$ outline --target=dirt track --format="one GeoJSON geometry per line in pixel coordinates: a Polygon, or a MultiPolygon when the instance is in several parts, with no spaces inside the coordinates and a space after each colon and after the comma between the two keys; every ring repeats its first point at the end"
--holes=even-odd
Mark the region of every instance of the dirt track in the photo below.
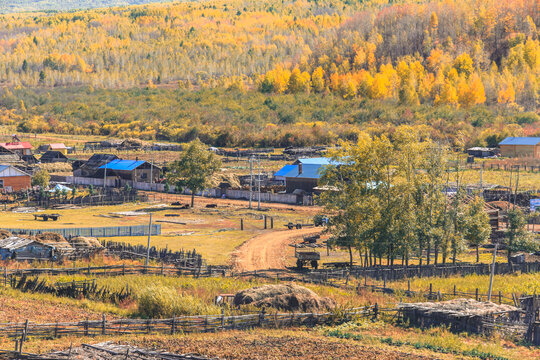
{"type": "Polygon", "coordinates": [[[235,271],[250,271],[264,269],[279,269],[285,267],[285,259],[288,252],[288,245],[294,239],[305,235],[318,233],[323,230],[319,228],[305,228],[298,230],[290,230],[268,231],[263,232],[247,241],[236,250],[232,256],[232,261],[235,271]]]}

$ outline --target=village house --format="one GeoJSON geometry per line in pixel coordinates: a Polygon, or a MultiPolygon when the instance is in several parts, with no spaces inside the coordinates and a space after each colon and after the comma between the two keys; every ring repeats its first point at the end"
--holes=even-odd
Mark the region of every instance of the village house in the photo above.
{"type": "Polygon", "coordinates": [[[508,137],[500,142],[499,145],[502,157],[521,157],[540,158],[540,137],[508,137]]]}
{"type": "Polygon", "coordinates": [[[286,165],[275,174],[274,179],[279,180],[284,179],[287,193],[292,193],[296,190],[300,190],[309,193],[313,193],[318,184],[318,182],[322,174],[324,167],[331,164],[331,160],[323,157],[316,158],[299,159],[290,165],[286,165]]]}
{"type": "Polygon", "coordinates": [[[54,258],[55,248],[53,245],[45,244],[32,239],[16,237],[17,236],[13,236],[0,240],[0,259],[2,260],[15,259],[20,260],[49,259],[54,258]]]}
{"type": "Polygon", "coordinates": [[[77,161],[73,163],[73,173],[75,177],[95,177],[96,171],[98,173],[99,167],[119,158],[115,155],[111,154],[94,154],[85,162],[77,161]]]}
{"type": "Polygon", "coordinates": [[[55,150],[55,151],[50,150],[46,152],[41,156],[40,161],[42,163],[50,163],[63,162],[67,162],[68,160],[64,153],[55,150]]]}
{"type": "Polygon", "coordinates": [[[27,155],[31,155],[32,153],[32,145],[28,142],[3,142],[5,143],[0,143],[0,146],[17,154],[22,157],[22,156],[27,155]]]}
{"type": "Polygon", "coordinates": [[[23,190],[27,189],[31,187],[31,175],[10,165],[0,165],[0,191],[5,192],[11,192],[23,190]]]}
{"type": "Polygon", "coordinates": [[[117,159],[99,167],[99,172],[96,173],[94,177],[104,177],[108,178],[112,177],[116,177],[123,180],[130,180],[136,182],[152,182],[154,183],[158,181],[160,177],[161,168],[158,167],[146,161],[138,160],[127,160],[117,159]]]}
{"type": "Polygon", "coordinates": [[[52,144],[43,145],[38,148],[38,151],[43,153],[49,151],[57,151],[65,155],[68,153],[68,149],[65,144],[61,143],[50,143],[52,144]]]}
{"type": "Polygon", "coordinates": [[[20,156],[14,152],[5,148],[5,147],[0,146],[0,163],[20,163],[21,161],[21,156],[20,156]]]}

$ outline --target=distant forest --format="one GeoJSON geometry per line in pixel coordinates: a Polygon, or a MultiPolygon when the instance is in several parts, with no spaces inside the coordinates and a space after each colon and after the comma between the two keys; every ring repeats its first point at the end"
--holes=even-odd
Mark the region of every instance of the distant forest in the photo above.
{"type": "Polygon", "coordinates": [[[85,9],[105,7],[123,6],[145,4],[155,2],[160,2],[164,3],[168,0],[86,0],[2,0],[0,3],[0,13],[10,13],[28,11],[66,11],[80,9],[85,9]]]}
{"type": "Polygon", "coordinates": [[[503,135],[540,135],[540,52],[538,4],[536,0],[458,0],[450,2],[405,0],[395,5],[387,1],[313,0],[300,1],[280,0],[211,0],[202,2],[180,2],[43,14],[21,13],[0,16],[0,123],[17,125],[21,130],[33,132],[54,131],[180,141],[198,137],[209,143],[224,146],[280,146],[335,142],[338,137],[354,138],[358,130],[392,133],[394,126],[405,123],[423,127],[426,136],[457,143],[492,145],[503,135]]]}

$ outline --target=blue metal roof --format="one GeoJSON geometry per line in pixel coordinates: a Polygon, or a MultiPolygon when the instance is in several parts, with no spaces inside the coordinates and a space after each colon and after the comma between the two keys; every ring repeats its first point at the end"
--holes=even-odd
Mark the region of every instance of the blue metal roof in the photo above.
{"type": "Polygon", "coordinates": [[[293,170],[296,170],[297,172],[298,165],[284,165],[279,171],[274,174],[275,178],[276,176],[280,176],[282,177],[286,175],[293,170]]]}
{"type": "Polygon", "coordinates": [[[296,164],[300,163],[304,164],[313,165],[328,165],[332,162],[331,161],[329,158],[323,157],[319,157],[317,158],[307,158],[299,159],[294,163],[296,164]]]}
{"type": "Polygon", "coordinates": [[[9,165],[0,165],[0,172],[6,169],[7,168],[9,168],[9,165]]]}
{"type": "Polygon", "coordinates": [[[112,170],[122,170],[131,171],[135,169],[141,165],[145,163],[145,161],[139,160],[140,161],[134,160],[125,160],[117,159],[99,167],[100,169],[104,169],[106,168],[112,170]]]}
{"type": "Polygon", "coordinates": [[[536,145],[540,143],[540,137],[508,137],[499,143],[499,145],[536,145]]]}
{"type": "Polygon", "coordinates": [[[299,167],[297,166],[284,176],[287,178],[302,178],[319,179],[321,176],[321,174],[324,170],[324,165],[314,164],[302,164],[302,173],[300,174],[298,173],[299,167]]]}

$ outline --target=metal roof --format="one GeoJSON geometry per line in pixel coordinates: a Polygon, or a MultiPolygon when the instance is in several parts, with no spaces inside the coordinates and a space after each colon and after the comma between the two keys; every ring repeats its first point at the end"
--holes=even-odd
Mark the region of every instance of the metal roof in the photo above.
{"type": "Polygon", "coordinates": [[[302,172],[303,173],[299,174],[299,166],[297,166],[284,176],[287,178],[302,178],[319,179],[321,176],[321,174],[324,170],[324,165],[316,164],[302,164],[302,172]]]}
{"type": "Polygon", "coordinates": [[[31,149],[32,147],[32,145],[28,142],[12,142],[10,143],[0,143],[0,146],[4,147],[4,148],[12,150],[21,149],[31,149]]]}
{"type": "Polygon", "coordinates": [[[499,145],[536,145],[540,143],[540,137],[508,137],[499,143],[499,145]]]}
{"type": "Polygon", "coordinates": [[[274,174],[274,177],[282,176],[281,177],[285,176],[290,172],[293,170],[296,170],[297,172],[298,165],[284,165],[279,171],[274,174]]]}
{"type": "Polygon", "coordinates": [[[99,169],[104,169],[106,168],[112,170],[122,170],[131,171],[135,169],[145,163],[145,161],[141,160],[125,160],[117,159],[110,162],[105,165],[100,166],[99,169]]]}
{"type": "Polygon", "coordinates": [[[53,143],[49,144],[49,147],[54,150],[57,149],[66,149],[66,145],[63,143],[53,143]]]}
{"type": "Polygon", "coordinates": [[[0,241],[0,248],[5,249],[10,251],[18,249],[26,246],[33,243],[37,243],[40,245],[54,248],[54,246],[49,244],[45,244],[32,239],[16,237],[17,236],[13,236],[8,238],[2,239],[0,241]]]}
{"type": "Polygon", "coordinates": [[[307,164],[310,165],[327,165],[331,164],[331,159],[324,157],[318,157],[316,158],[303,158],[299,159],[294,163],[296,164],[301,163],[305,165],[307,164]]]}
{"type": "Polygon", "coordinates": [[[8,165],[0,165],[0,176],[4,177],[21,176],[30,176],[29,174],[15,167],[8,165]]]}

